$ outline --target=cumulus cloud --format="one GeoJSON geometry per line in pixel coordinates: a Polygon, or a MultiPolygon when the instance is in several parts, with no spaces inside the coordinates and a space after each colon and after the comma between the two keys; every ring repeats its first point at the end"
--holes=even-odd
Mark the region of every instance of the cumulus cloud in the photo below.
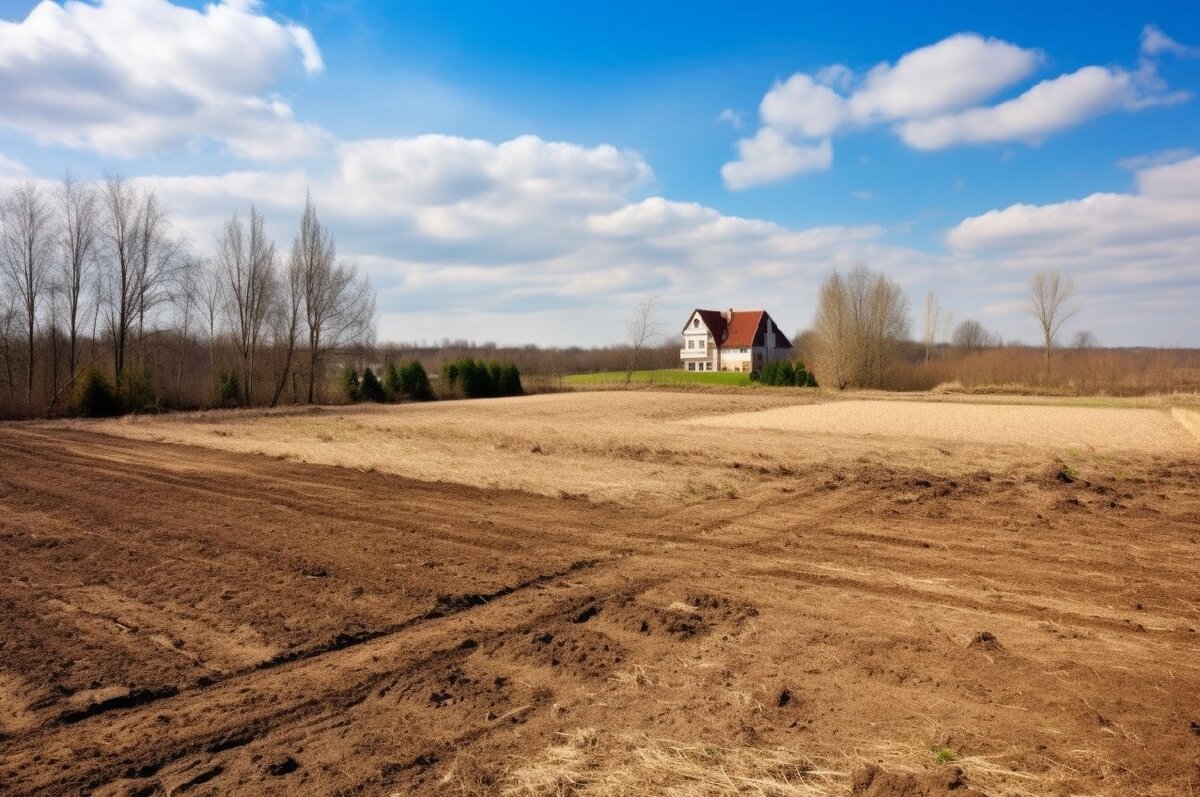
{"type": "Polygon", "coordinates": [[[79,2],[58,3],[42,0],[22,22],[0,21],[0,125],[35,137],[40,143],[53,143],[117,157],[135,157],[204,140],[216,142],[237,157],[266,160],[289,158],[312,153],[325,138],[318,127],[297,121],[289,104],[271,91],[289,73],[317,74],[324,68],[320,52],[308,29],[266,17],[252,0],[228,0],[195,10],[160,0],[102,0],[97,6],[79,2]]]}
{"type": "Polygon", "coordinates": [[[986,255],[996,265],[1009,269],[1060,268],[1088,275],[1093,284],[1133,283],[1163,285],[1183,280],[1196,289],[1196,263],[1200,261],[1200,172],[1200,156],[1181,161],[1147,168],[1136,173],[1135,190],[1129,193],[1097,193],[1075,200],[1044,205],[1017,204],[963,220],[946,234],[946,244],[960,254],[986,255]]]}
{"type": "Polygon", "coordinates": [[[958,144],[975,144],[1019,140],[1037,144],[1048,135],[1079,124],[1094,117],[1120,107],[1132,107],[1139,99],[1130,74],[1101,67],[1089,66],[1070,74],[1040,82],[1019,96],[991,107],[974,108],[952,114],[907,121],[896,127],[900,138],[911,147],[923,150],[943,149],[958,144]]]}
{"type": "Polygon", "coordinates": [[[740,157],[722,169],[728,187],[738,190],[808,170],[795,167],[797,155],[821,139],[822,154],[829,137],[882,124],[888,125],[907,146],[926,151],[961,145],[1011,141],[1040,142],[1044,138],[1105,113],[1180,102],[1191,97],[1187,92],[1168,92],[1150,56],[1164,52],[1183,53],[1186,49],[1150,25],[1143,34],[1142,57],[1136,70],[1091,66],[1040,82],[1016,97],[990,106],[985,102],[1029,77],[1045,58],[1040,51],[971,33],[960,33],[903,55],[894,63],[880,63],[860,76],[838,63],[811,73],[797,73],[773,85],[760,104],[761,127],[755,135],[736,142],[740,157]]]}
{"type": "Polygon", "coordinates": [[[731,108],[725,108],[720,113],[717,118],[719,122],[727,123],[735,129],[740,129],[744,121],[744,115],[740,112],[736,111],[731,108]]]}
{"type": "Polygon", "coordinates": [[[805,172],[830,169],[832,162],[832,143],[828,137],[812,146],[793,143],[783,134],[774,128],[764,127],[753,137],[740,140],[738,144],[739,160],[723,165],[721,172],[726,185],[735,190],[779,180],[805,172]]]}

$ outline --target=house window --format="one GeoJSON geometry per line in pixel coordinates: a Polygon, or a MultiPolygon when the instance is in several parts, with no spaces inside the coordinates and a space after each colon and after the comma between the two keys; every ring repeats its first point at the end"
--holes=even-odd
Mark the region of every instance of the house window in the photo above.
{"type": "Polygon", "coordinates": [[[687,369],[690,371],[694,371],[694,367],[695,363],[691,362],[687,362],[687,369]]]}
{"type": "Polygon", "coordinates": [[[698,318],[694,318],[692,324],[693,328],[698,328],[699,324],[699,320],[698,318]]]}
{"type": "Polygon", "coordinates": [[[687,348],[689,349],[693,349],[694,347],[694,341],[690,338],[687,342],[687,348]]]}
{"type": "Polygon", "coordinates": [[[704,365],[706,366],[706,370],[711,371],[712,369],[712,362],[708,362],[704,365]]]}

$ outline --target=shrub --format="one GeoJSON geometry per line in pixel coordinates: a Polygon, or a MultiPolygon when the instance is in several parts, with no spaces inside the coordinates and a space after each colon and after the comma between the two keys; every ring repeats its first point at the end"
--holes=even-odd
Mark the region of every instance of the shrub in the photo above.
{"type": "MultiPolygon", "coordinates": [[[[522,395],[523,391],[519,370],[514,364],[477,360],[468,357],[460,359],[452,365],[454,375],[463,396],[470,398],[522,395]]],[[[452,390],[455,382],[450,381],[449,364],[442,369],[452,390]]]]}
{"type": "Polygon", "coordinates": [[[349,402],[356,402],[360,400],[360,380],[359,375],[356,369],[352,367],[346,367],[341,373],[340,377],[343,393],[349,402]]]}
{"type": "Polygon", "coordinates": [[[364,401],[381,403],[385,401],[387,397],[382,384],[372,369],[368,367],[364,371],[359,384],[358,391],[358,401],[364,401]]]}
{"type": "Polygon", "coordinates": [[[214,401],[218,406],[227,407],[236,406],[240,401],[241,394],[239,381],[235,372],[223,368],[217,372],[213,389],[214,401]]]}
{"type": "Polygon", "coordinates": [[[156,403],[156,396],[153,385],[152,375],[148,367],[143,366],[127,369],[121,381],[121,405],[136,412],[145,408],[152,408],[156,403]]]}
{"type": "Polygon", "coordinates": [[[814,388],[819,387],[814,375],[808,370],[803,362],[797,362],[795,368],[795,374],[794,385],[801,387],[810,387],[814,388]]]}
{"type": "Polygon", "coordinates": [[[444,364],[442,368],[442,374],[447,386],[449,390],[454,390],[457,385],[460,375],[458,363],[452,362],[444,364]]]}
{"type": "Polygon", "coordinates": [[[428,375],[419,360],[413,360],[399,371],[401,390],[403,394],[416,401],[428,401],[434,398],[432,387],[428,375]]]}
{"type": "Polygon", "coordinates": [[[385,370],[384,385],[389,397],[394,400],[400,397],[404,392],[404,385],[400,370],[396,367],[394,363],[388,363],[385,370]]]}
{"type": "Polygon", "coordinates": [[[795,372],[792,364],[784,360],[777,360],[768,363],[763,367],[759,375],[759,380],[762,384],[770,386],[792,386],[795,382],[795,372]]]}
{"type": "Polygon", "coordinates": [[[81,377],[78,384],[77,403],[78,412],[85,417],[109,417],[121,414],[121,405],[117,392],[104,374],[94,367],[88,369],[81,377]]]}
{"type": "Polygon", "coordinates": [[[523,395],[524,392],[519,371],[516,365],[511,362],[504,366],[498,391],[500,395],[507,396],[512,396],[523,395]]]}

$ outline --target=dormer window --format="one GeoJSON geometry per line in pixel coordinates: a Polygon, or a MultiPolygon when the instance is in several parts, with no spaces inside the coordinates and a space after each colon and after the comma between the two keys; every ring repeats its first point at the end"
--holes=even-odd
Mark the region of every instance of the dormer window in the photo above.
{"type": "Polygon", "coordinates": [[[699,322],[700,322],[699,318],[694,318],[693,321],[693,328],[698,328],[699,326],[699,322]]]}

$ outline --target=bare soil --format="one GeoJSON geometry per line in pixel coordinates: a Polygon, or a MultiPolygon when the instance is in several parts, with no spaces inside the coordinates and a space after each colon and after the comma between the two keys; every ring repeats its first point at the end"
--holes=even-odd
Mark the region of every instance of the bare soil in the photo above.
{"type": "MultiPolygon", "coordinates": [[[[224,422],[212,448],[111,435],[113,424],[0,426],[0,792],[16,794],[783,794],[1189,795],[1200,791],[1200,462],[1192,448],[1069,456],[1050,448],[939,442],[940,457],[892,457],[855,439],[788,456],[777,431],[729,441],[730,430],[679,425],[686,442],[650,441],[648,457],[622,457],[607,448],[621,430],[571,436],[544,418],[517,423],[512,402],[477,405],[474,446],[528,463],[531,490],[490,487],[467,460],[454,480],[432,480],[219,447],[292,417],[149,420],[150,429],[224,422]],[[688,478],[734,489],[681,495],[670,463],[653,460],[657,447],[675,449],[688,478]],[[609,498],[577,494],[577,469],[598,484],[615,484],[609,498]],[[630,490],[625,479],[656,481],[641,466],[659,469],[669,489],[630,490]],[[545,470],[562,474],[556,491],[545,470]]],[[[466,443],[432,422],[425,426],[435,468],[466,443]]],[[[398,408],[385,424],[420,440],[422,423],[398,408]]]]}

